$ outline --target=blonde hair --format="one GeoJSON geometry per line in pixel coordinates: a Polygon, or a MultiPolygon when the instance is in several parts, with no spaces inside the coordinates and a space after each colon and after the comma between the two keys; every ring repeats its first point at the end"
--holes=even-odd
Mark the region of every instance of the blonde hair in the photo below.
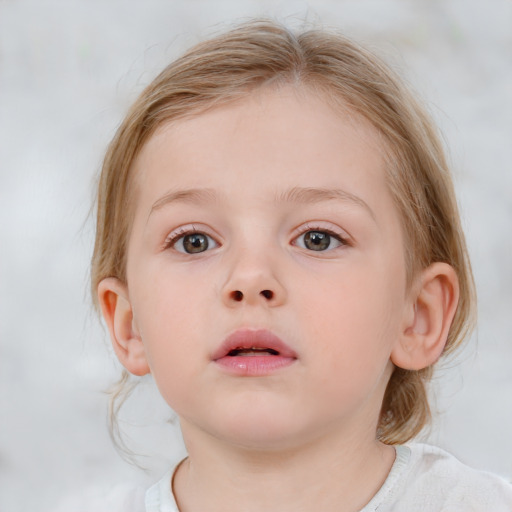
{"type": "MultiPolygon", "coordinates": [[[[92,293],[97,306],[97,287],[102,278],[114,276],[126,282],[126,251],[135,201],[132,170],[134,160],[147,140],[163,123],[199,113],[211,107],[234,101],[263,86],[289,84],[307,87],[327,100],[345,106],[370,121],[383,137],[387,152],[387,182],[401,217],[405,241],[405,254],[409,286],[416,272],[434,262],[446,262],[454,268],[459,279],[460,297],[458,308],[449,332],[445,353],[450,353],[459,345],[472,327],[475,307],[473,278],[452,183],[442,145],[430,117],[396,75],[374,55],[341,35],[323,30],[309,30],[295,33],[272,21],[258,20],[241,26],[197,45],[163,70],[138,98],[121,124],[106,153],[98,187],[96,240],[92,260],[92,293]]],[[[403,443],[416,436],[431,419],[426,386],[433,372],[430,367],[419,371],[412,371],[396,368],[389,381],[383,402],[377,434],[380,440],[389,444],[403,443]]],[[[118,399],[122,394],[119,388],[113,393],[118,399]]],[[[113,412],[120,406],[111,406],[113,412]]]]}

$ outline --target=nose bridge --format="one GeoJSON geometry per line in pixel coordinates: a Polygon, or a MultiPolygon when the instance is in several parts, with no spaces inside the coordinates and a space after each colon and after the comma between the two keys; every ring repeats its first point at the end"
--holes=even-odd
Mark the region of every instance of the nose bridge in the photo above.
{"type": "Polygon", "coordinates": [[[228,274],[222,291],[223,299],[228,305],[265,303],[272,306],[281,304],[285,298],[285,290],[279,278],[279,259],[277,254],[278,250],[275,243],[263,236],[253,233],[253,236],[240,240],[238,244],[234,243],[230,251],[228,274]]]}

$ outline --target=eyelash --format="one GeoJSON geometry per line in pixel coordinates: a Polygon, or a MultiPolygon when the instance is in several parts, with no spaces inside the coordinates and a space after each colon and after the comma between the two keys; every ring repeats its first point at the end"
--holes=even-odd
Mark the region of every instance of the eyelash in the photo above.
{"type": "MultiPolygon", "coordinates": [[[[178,252],[185,254],[196,254],[193,252],[183,251],[176,249],[176,245],[188,235],[204,235],[207,239],[208,243],[207,248],[209,248],[210,241],[213,241],[214,246],[210,248],[218,247],[219,243],[211,236],[193,226],[189,227],[183,227],[176,230],[166,237],[163,246],[163,250],[172,248],[178,252]]],[[[328,250],[332,250],[344,246],[350,245],[349,240],[338,232],[328,228],[315,225],[306,224],[292,239],[292,245],[297,246],[312,253],[317,251],[304,247],[298,246],[296,242],[301,237],[308,233],[313,232],[324,233],[331,237],[339,243],[339,246],[324,250],[320,250],[316,252],[325,252],[328,250]]],[[[197,253],[204,252],[206,251],[197,251],[197,253]]]]}
{"type": "Polygon", "coordinates": [[[164,251],[166,249],[173,248],[179,252],[186,254],[194,254],[192,253],[188,253],[185,251],[180,251],[176,249],[176,245],[188,235],[203,235],[214,242],[215,247],[220,244],[212,237],[205,232],[200,230],[193,226],[189,227],[183,227],[178,229],[167,236],[164,242],[163,247],[164,251]]]}
{"type": "MultiPolygon", "coordinates": [[[[315,232],[324,233],[335,239],[340,244],[338,247],[348,246],[351,245],[348,237],[341,234],[333,229],[322,226],[307,224],[293,237],[293,242],[296,242],[299,238],[303,236],[309,232],[315,232]]],[[[325,251],[317,251],[320,252],[327,252],[325,251]]],[[[336,249],[334,248],[329,250],[336,249]]],[[[293,244],[296,245],[296,243],[293,244]]]]}

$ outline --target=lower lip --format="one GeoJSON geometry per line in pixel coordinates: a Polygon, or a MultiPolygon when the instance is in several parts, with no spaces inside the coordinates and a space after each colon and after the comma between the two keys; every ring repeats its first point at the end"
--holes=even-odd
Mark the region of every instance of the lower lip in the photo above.
{"type": "Polygon", "coordinates": [[[291,357],[286,357],[278,355],[267,355],[263,356],[225,356],[214,361],[219,365],[233,374],[244,376],[262,376],[271,374],[278,370],[292,365],[296,359],[291,357]]]}

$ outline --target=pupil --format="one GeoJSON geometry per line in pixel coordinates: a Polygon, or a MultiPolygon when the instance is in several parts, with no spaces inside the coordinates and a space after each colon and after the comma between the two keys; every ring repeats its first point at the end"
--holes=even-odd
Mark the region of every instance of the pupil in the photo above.
{"type": "Polygon", "coordinates": [[[208,247],[208,240],[206,236],[199,233],[194,234],[186,235],[183,240],[183,245],[186,252],[191,253],[196,253],[205,251],[208,247]]]}
{"type": "Polygon", "coordinates": [[[326,233],[322,232],[314,231],[310,231],[305,234],[305,238],[304,240],[305,246],[309,249],[313,250],[318,251],[324,250],[328,248],[330,244],[330,235],[326,233]]]}

